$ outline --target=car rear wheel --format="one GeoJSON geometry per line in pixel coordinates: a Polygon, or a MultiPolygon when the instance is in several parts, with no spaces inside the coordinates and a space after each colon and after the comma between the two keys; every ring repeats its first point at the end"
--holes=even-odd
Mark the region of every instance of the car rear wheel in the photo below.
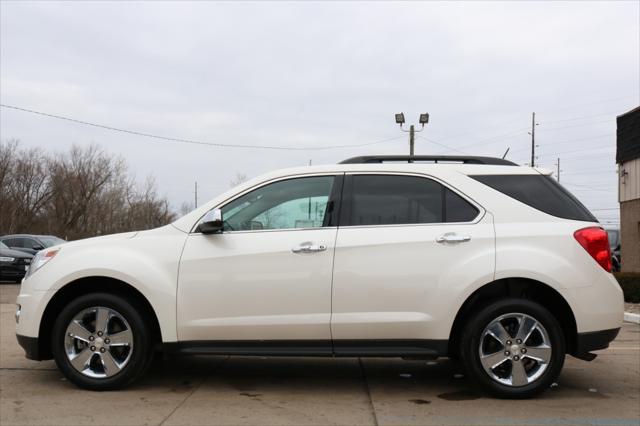
{"type": "Polygon", "coordinates": [[[563,332],[556,318],[542,306],[530,300],[512,298],[495,302],[482,309],[465,330],[461,342],[461,355],[463,363],[468,372],[479,381],[484,388],[496,396],[507,398],[528,398],[545,390],[556,380],[563,366],[565,354],[565,342],[563,332]]]}
{"type": "Polygon", "coordinates": [[[111,390],[127,386],[142,375],[148,367],[151,356],[151,341],[149,328],[135,306],[120,296],[104,293],[93,293],[76,298],[64,308],[58,317],[54,326],[52,342],[52,350],[56,363],[67,379],[81,387],[93,390],[111,390]]]}

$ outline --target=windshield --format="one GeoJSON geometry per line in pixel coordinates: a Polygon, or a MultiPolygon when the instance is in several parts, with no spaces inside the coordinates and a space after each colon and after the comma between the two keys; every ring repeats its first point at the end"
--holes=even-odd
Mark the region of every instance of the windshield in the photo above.
{"type": "Polygon", "coordinates": [[[46,236],[48,237],[39,237],[39,240],[43,243],[46,248],[56,245],[66,243],[66,241],[61,239],[57,237],[52,237],[46,236]]]}
{"type": "Polygon", "coordinates": [[[607,230],[608,237],[610,246],[615,248],[618,244],[619,231],[617,230],[607,230]]]}
{"type": "Polygon", "coordinates": [[[0,248],[7,249],[9,249],[9,247],[4,244],[4,243],[0,241],[0,248]]]}

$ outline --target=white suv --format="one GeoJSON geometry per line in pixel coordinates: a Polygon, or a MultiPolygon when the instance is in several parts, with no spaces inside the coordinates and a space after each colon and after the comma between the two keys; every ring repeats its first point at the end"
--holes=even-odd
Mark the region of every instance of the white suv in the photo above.
{"type": "Polygon", "coordinates": [[[183,354],[207,354],[297,356],[353,356],[431,358],[446,356],[460,360],[469,374],[496,396],[529,397],[545,389],[559,376],[566,353],[588,361],[596,357],[591,351],[605,348],[617,335],[623,316],[623,293],[612,274],[607,234],[587,209],[543,170],[521,167],[501,159],[481,157],[433,157],[379,156],[353,158],[340,164],[289,169],[262,176],[229,191],[169,225],[157,229],[94,238],[45,249],[37,254],[22,285],[16,314],[18,340],[30,360],[54,359],[69,381],[88,389],[100,390],[124,387],[143,374],[157,350],[183,354]]]}

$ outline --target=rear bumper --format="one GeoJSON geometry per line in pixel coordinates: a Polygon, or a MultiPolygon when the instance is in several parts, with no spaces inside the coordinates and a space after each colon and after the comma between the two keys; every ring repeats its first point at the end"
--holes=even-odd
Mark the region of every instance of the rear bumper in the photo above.
{"type": "Polygon", "coordinates": [[[25,355],[27,359],[36,360],[40,361],[42,358],[39,349],[39,343],[38,338],[34,337],[30,337],[17,334],[16,336],[19,344],[25,351],[25,355]]]}
{"type": "Polygon", "coordinates": [[[592,351],[608,348],[610,342],[616,338],[621,328],[613,328],[615,329],[610,329],[591,332],[578,333],[577,337],[575,353],[573,355],[578,358],[586,360],[593,360],[597,355],[589,353],[592,351]]]}

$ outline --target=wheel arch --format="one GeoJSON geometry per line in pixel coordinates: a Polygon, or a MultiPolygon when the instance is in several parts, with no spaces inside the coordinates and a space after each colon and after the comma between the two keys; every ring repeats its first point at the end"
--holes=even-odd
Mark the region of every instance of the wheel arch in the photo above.
{"type": "Polygon", "coordinates": [[[162,342],[160,325],[156,312],[147,298],[135,287],[123,281],[111,277],[101,276],[87,276],[70,282],[58,289],[47,305],[40,320],[38,346],[40,359],[52,359],[51,336],[56,317],[65,306],[76,297],[91,293],[101,292],[123,296],[143,310],[143,317],[147,319],[152,330],[152,337],[154,344],[162,342]]]}
{"type": "Polygon", "coordinates": [[[531,300],[539,303],[551,312],[558,321],[565,336],[567,352],[571,354],[575,353],[577,342],[577,325],[574,314],[567,300],[554,288],[540,281],[521,277],[513,277],[500,279],[486,284],[475,291],[467,298],[458,311],[454,320],[450,333],[449,342],[449,356],[456,356],[459,346],[459,339],[467,320],[473,316],[474,311],[487,304],[505,297],[516,297],[531,300]]]}

